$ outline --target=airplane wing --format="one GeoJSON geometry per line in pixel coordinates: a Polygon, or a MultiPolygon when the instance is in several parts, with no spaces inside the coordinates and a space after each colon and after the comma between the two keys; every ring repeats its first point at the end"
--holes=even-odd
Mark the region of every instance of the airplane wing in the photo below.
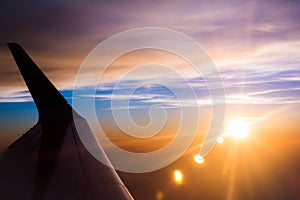
{"type": "Polygon", "coordinates": [[[106,159],[108,165],[110,163],[105,153],[102,148],[98,143],[87,123],[79,114],[74,113],[72,108],[61,94],[26,53],[21,46],[15,43],[9,43],[8,45],[11,51],[21,73],[38,109],[39,117],[37,124],[23,135],[3,152],[0,156],[0,198],[5,200],[7,199],[16,200],[20,199],[27,200],[97,200],[102,199],[125,200],[133,199],[112,166],[108,166],[102,163],[92,156],[81,141],[74,123],[79,124],[91,146],[91,148],[97,155],[106,159]]]}

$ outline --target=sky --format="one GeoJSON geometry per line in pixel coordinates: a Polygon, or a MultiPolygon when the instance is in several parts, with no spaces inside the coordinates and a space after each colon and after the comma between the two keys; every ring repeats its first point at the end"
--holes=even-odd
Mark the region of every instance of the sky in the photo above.
{"type": "MultiPolygon", "coordinates": [[[[225,91],[226,109],[223,133],[230,119],[239,118],[251,123],[251,138],[245,146],[229,139],[222,147],[217,147],[208,157],[211,163],[206,162],[204,167],[196,167],[189,163],[193,172],[207,173],[201,183],[201,178],[196,178],[197,184],[210,183],[211,187],[206,186],[197,192],[188,184],[180,186],[168,183],[163,190],[149,180],[144,185],[150,189],[149,199],[173,199],[178,192],[178,199],[185,191],[189,191],[190,199],[197,199],[199,194],[211,199],[220,199],[219,195],[213,194],[212,189],[220,186],[224,187],[220,195],[226,199],[238,199],[246,196],[250,199],[272,195],[255,189],[250,196],[247,191],[262,185],[270,186],[267,191],[277,188],[280,192],[278,198],[295,199],[298,194],[288,186],[281,190],[276,181],[282,181],[293,188],[300,183],[300,176],[295,170],[300,164],[291,160],[299,148],[299,126],[297,120],[300,115],[300,22],[300,1],[246,1],[240,0],[222,1],[218,0],[204,1],[130,1],[126,2],[119,0],[114,1],[78,0],[27,1],[3,0],[0,4],[0,137],[0,150],[2,150],[21,134],[34,125],[39,117],[32,99],[6,45],[7,42],[17,42],[24,48],[71,104],[72,92],[77,72],[88,54],[101,42],[115,34],[134,28],[149,27],[161,27],[181,32],[192,38],[201,45],[219,72],[225,91]],[[228,169],[221,182],[217,177],[218,172],[223,170],[218,163],[227,166],[238,166],[240,173],[236,173],[235,189],[228,187],[233,179],[233,169],[228,169]],[[252,151],[259,154],[250,161],[262,163],[256,169],[252,162],[246,168],[241,155],[235,155],[239,152],[252,151]],[[273,164],[280,161],[282,155],[289,174],[273,164]],[[271,176],[263,165],[263,161],[281,177],[271,176]],[[253,177],[252,185],[245,179],[249,166],[253,167],[247,176],[253,177]],[[268,155],[277,148],[282,150],[273,157],[268,155]],[[263,180],[255,178],[265,173],[263,180]],[[174,196],[170,194],[164,190],[173,190],[174,196]],[[286,176],[294,176],[289,180],[286,176]],[[233,147],[241,150],[232,150],[233,147]]],[[[147,109],[159,104],[165,108],[170,120],[157,136],[148,144],[141,139],[133,139],[129,137],[123,140],[116,140],[115,143],[131,151],[141,152],[159,149],[165,142],[153,144],[156,140],[173,133],[179,118],[179,107],[194,107],[200,110],[201,123],[197,130],[201,136],[208,129],[211,113],[211,95],[204,77],[199,77],[191,66],[181,58],[169,52],[146,49],[134,51],[122,56],[114,61],[99,82],[94,96],[98,119],[110,136],[122,135],[123,131],[118,128],[112,117],[112,110],[129,109],[135,123],[143,126],[152,121],[147,109]],[[121,85],[117,85],[119,79],[134,67],[144,63],[159,63],[170,66],[181,73],[195,93],[197,100],[191,103],[188,96],[182,99],[183,104],[179,104],[172,90],[154,82],[166,81],[176,91],[186,92],[184,83],[176,79],[165,81],[168,74],[149,66],[147,70],[124,79],[121,85]],[[124,107],[123,100],[129,98],[129,104],[124,107]],[[116,105],[111,108],[112,97],[116,105]],[[129,96],[127,91],[135,91],[129,96]]],[[[166,179],[172,169],[178,167],[188,171],[184,163],[191,156],[189,152],[197,152],[199,141],[193,143],[191,150],[186,153],[184,157],[168,167],[151,175],[156,182],[159,176],[165,177],[161,183],[166,183],[166,179]]],[[[138,200],[146,191],[142,186],[134,187],[140,181],[151,178],[150,174],[134,175],[123,173],[124,178],[138,200]]],[[[76,89],[84,100],[92,97],[84,94],[90,88],[83,86],[76,89]]],[[[96,73],[97,69],[91,68],[89,73],[96,73]]],[[[153,112],[153,116],[162,114],[153,112]]]]}

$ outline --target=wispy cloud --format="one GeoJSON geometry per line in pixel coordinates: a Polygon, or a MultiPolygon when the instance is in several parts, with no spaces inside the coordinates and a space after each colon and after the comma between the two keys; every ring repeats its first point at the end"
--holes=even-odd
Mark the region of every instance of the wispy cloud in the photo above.
{"type": "MultiPolygon", "coordinates": [[[[260,104],[297,103],[299,98],[300,56],[299,51],[300,46],[299,1],[245,1],[241,0],[223,1],[219,0],[205,1],[171,1],[153,2],[149,1],[113,2],[94,2],[50,1],[36,2],[32,1],[20,2],[16,5],[13,1],[3,0],[1,4],[0,21],[1,30],[0,47],[0,75],[1,83],[0,102],[13,102],[32,101],[30,94],[19,92],[26,90],[16,66],[7,48],[4,44],[9,41],[16,41],[21,43],[33,57],[50,79],[63,91],[69,91],[73,84],[77,70],[84,58],[93,47],[113,34],[132,28],[148,26],[157,26],[175,29],[192,37],[205,48],[220,72],[225,87],[227,103],[253,103],[260,104]]],[[[165,89],[153,86],[152,90],[140,87],[139,91],[128,96],[125,91],[139,86],[141,82],[154,73],[149,69],[145,74],[127,82],[116,88],[116,80],[107,79],[100,85],[94,97],[97,101],[122,100],[130,99],[134,108],[162,103],[166,106],[176,107],[178,102],[175,96],[165,89]],[[118,91],[117,95],[112,95],[114,90],[118,91]]],[[[195,104],[188,98],[182,99],[183,105],[206,105],[211,103],[206,81],[214,81],[192,75],[187,77],[187,81],[196,93],[198,99],[195,104]]],[[[123,74],[126,68],[145,62],[145,55],[139,54],[131,59],[124,59],[115,63],[114,67],[107,71],[108,77],[117,77],[123,74]]],[[[155,54],[148,52],[148,60],[164,62],[185,73],[188,67],[171,56],[155,54]]],[[[175,88],[183,91],[186,86],[180,80],[173,80],[170,84],[175,88]]],[[[96,69],[91,69],[90,73],[94,73],[96,69]]]]}
{"type": "Polygon", "coordinates": [[[7,92],[6,94],[2,94],[2,96],[0,98],[0,102],[32,102],[33,100],[29,92],[30,91],[19,91],[17,92],[11,92],[13,93],[7,92]]]}
{"type": "MultiPolygon", "coordinates": [[[[220,71],[220,74],[223,79],[224,88],[226,93],[226,103],[229,104],[284,104],[299,103],[300,95],[300,80],[296,77],[299,77],[300,71],[295,69],[291,70],[279,69],[280,68],[269,70],[257,70],[256,68],[238,69],[234,67],[231,69],[227,68],[220,71]]],[[[98,89],[95,95],[89,95],[88,97],[100,102],[103,101],[128,102],[128,105],[124,107],[124,103],[120,103],[120,109],[137,108],[148,108],[155,104],[159,104],[167,108],[178,108],[182,106],[204,106],[212,104],[210,93],[207,86],[205,77],[197,77],[185,80],[190,84],[188,86],[196,93],[196,99],[188,95],[179,99],[173,91],[178,90],[183,92],[187,89],[187,85],[180,80],[172,80],[167,84],[170,88],[160,85],[143,85],[141,80],[127,80],[122,84],[127,86],[125,87],[116,87],[116,83],[103,83],[98,89]],[[101,90],[101,88],[105,88],[105,90],[101,90]],[[133,93],[128,91],[135,91],[133,93]]],[[[211,81],[215,80],[207,80],[211,81]]]]}

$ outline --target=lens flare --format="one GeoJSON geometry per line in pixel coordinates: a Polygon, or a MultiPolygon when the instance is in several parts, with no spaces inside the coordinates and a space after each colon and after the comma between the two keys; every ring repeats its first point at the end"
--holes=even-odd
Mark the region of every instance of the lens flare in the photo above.
{"type": "Polygon", "coordinates": [[[181,171],[179,170],[174,170],[173,175],[173,179],[175,183],[180,185],[181,184],[183,183],[183,175],[181,171]]]}
{"type": "Polygon", "coordinates": [[[156,196],[156,200],[163,200],[164,196],[163,192],[159,190],[158,192],[157,190],[156,196]]]}
{"type": "Polygon", "coordinates": [[[197,164],[201,164],[204,163],[204,159],[203,156],[199,155],[201,154],[197,154],[194,156],[194,160],[197,164]]]}
{"type": "Polygon", "coordinates": [[[217,139],[217,143],[222,144],[224,142],[224,138],[221,136],[220,135],[217,139]]]}

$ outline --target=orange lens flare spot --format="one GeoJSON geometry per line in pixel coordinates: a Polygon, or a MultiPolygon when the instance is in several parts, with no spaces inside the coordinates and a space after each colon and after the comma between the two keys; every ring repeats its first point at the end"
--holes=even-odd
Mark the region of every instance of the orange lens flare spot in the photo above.
{"type": "Polygon", "coordinates": [[[179,170],[174,170],[173,175],[173,181],[177,184],[179,185],[183,183],[183,173],[179,170]]]}

